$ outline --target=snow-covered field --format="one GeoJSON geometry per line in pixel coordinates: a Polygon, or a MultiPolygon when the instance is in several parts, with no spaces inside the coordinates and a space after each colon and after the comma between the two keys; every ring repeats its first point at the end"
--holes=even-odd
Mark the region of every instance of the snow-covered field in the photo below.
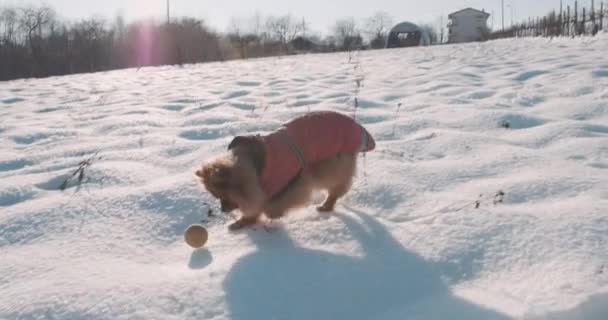
{"type": "Polygon", "coordinates": [[[517,39],[475,44],[354,53],[315,55],[122,71],[0,83],[0,319],[556,319],[608,319],[608,35],[595,38],[569,39],[517,39]],[[183,230],[190,224],[199,222],[216,203],[198,186],[193,172],[202,161],[222,151],[234,135],[273,131],[280,123],[311,110],[331,109],[353,114],[356,80],[360,80],[356,117],[375,136],[379,147],[362,159],[356,185],[332,215],[318,214],[312,206],[269,225],[231,234],[226,228],[231,218],[216,218],[207,223],[211,237],[203,250],[192,250],[183,242],[183,230]],[[68,175],[94,155],[80,187],[71,182],[65,192],[57,190],[68,175]],[[504,191],[504,202],[493,205],[494,194],[504,191]]]}

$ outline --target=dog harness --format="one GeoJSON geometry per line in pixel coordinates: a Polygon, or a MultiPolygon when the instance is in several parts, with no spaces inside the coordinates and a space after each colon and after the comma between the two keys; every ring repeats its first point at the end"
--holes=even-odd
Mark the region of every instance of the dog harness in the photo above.
{"type": "Polygon", "coordinates": [[[323,111],[310,113],[285,124],[277,131],[262,138],[265,149],[266,161],[260,177],[262,189],[271,197],[276,196],[298,177],[307,166],[341,153],[348,153],[367,152],[375,149],[375,141],[366,129],[347,116],[336,112],[323,111]]]}

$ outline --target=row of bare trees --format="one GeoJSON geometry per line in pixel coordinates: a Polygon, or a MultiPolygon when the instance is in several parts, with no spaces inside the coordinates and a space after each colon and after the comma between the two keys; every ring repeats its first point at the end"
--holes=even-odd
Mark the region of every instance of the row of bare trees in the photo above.
{"type": "Polygon", "coordinates": [[[226,33],[220,34],[207,27],[201,19],[185,18],[173,20],[169,23],[158,23],[151,21],[143,21],[127,24],[120,15],[112,21],[96,18],[89,18],[74,22],[61,21],[51,6],[39,5],[0,7],[0,80],[70,74],[134,67],[191,63],[271,56],[307,52],[325,52],[371,48],[383,48],[393,21],[387,13],[379,12],[361,22],[349,17],[338,20],[333,27],[329,36],[324,37],[313,31],[304,19],[299,19],[289,15],[264,17],[258,14],[245,18],[234,18],[226,33]]]}
{"type": "Polygon", "coordinates": [[[158,24],[147,21],[127,25],[122,17],[118,17],[110,23],[100,18],[85,19],[75,23],[65,23],[56,18],[55,10],[47,5],[39,6],[13,7],[0,8],[0,80],[30,77],[37,77],[99,71],[148,65],[175,64],[222,60],[224,55],[219,36],[207,28],[200,19],[185,18],[174,21],[169,24],[158,24]]]}
{"type": "Polygon", "coordinates": [[[256,14],[251,17],[243,18],[233,18],[228,29],[226,36],[231,46],[236,49],[237,58],[248,58],[284,54],[289,54],[293,48],[292,43],[297,39],[305,36],[307,27],[305,20],[300,22],[290,15],[278,16],[271,16],[264,18],[259,14],[256,14]]]}
{"type": "Polygon", "coordinates": [[[256,57],[277,54],[287,54],[304,51],[313,52],[327,52],[358,49],[359,48],[383,48],[390,28],[393,22],[392,18],[385,12],[377,12],[371,17],[360,22],[352,18],[339,19],[332,27],[330,35],[323,37],[318,33],[312,31],[305,19],[297,19],[290,15],[262,17],[259,13],[249,17],[232,19],[228,30],[227,37],[230,41],[231,45],[237,49],[240,58],[256,57]],[[366,38],[370,40],[368,44],[364,43],[366,38]]]}

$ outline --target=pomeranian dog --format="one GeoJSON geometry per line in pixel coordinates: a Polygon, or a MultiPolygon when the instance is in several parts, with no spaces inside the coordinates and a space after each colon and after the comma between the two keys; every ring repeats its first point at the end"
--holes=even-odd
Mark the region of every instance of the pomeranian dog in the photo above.
{"type": "Polygon", "coordinates": [[[229,145],[227,153],[205,163],[196,172],[206,190],[220,201],[222,213],[240,209],[242,217],[230,225],[228,229],[237,230],[256,223],[262,214],[271,220],[283,217],[290,209],[309,205],[314,190],[322,190],[327,192],[327,197],[323,204],[316,209],[321,212],[332,211],[337,201],[349,191],[355,174],[358,153],[375,150],[375,141],[368,131],[348,116],[335,112],[321,111],[309,113],[286,123],[278,130],[266,136],[236,136],[229,145]]]}

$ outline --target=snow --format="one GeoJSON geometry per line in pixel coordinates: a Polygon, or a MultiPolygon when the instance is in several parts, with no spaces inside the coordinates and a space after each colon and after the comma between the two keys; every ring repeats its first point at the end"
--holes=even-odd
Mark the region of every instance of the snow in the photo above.
{"type": "Polygon", "coordinates": [[[300,56],[169,67],[147,68],[0,83],[0,318],[17,319],[606,319],[608,310],[608,33],[594,38],[560,39],[514,39],[461,45],[300,56]],[[201,162],[224,151],[233,135],[270,132],[287,120],[312,110],[332,109],[354,115],[357,94],[356,118],[375,136],[379,148],[362,158],[355,186],[331,215],[317,213],[311,205],[267,226],[234,233],[227,230],[230,217],[213,218],[206,224],[211,237],[204,249],[192,250],[182,241],[184,228],[205,218],[209,207],[217,209],[217,204],[197,183],[194,172],[201,162]],[[81,186],[71,182],[63,193],[57,189],[82,161],[92,158],[81,186]],[[495,193],[504,191],[503,203],[493,204],[495,193]]]}

